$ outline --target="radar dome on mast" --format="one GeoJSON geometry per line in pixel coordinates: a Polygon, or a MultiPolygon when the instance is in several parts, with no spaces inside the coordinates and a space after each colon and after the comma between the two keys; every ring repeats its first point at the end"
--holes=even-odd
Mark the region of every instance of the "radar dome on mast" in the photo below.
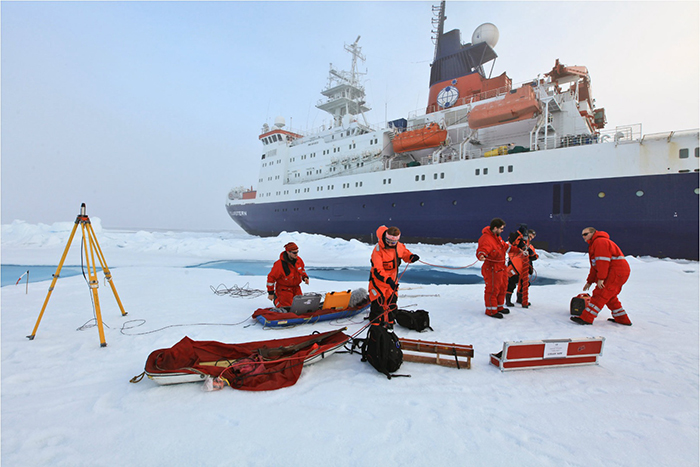
{"type": "Polygon", "coordinates": [[[279,128],[283,128],[285,125],[285,121],[284,117],[280,116],[278,116],[277,118],[276,116],[274,123],[275,127],[279,128]]]}
{"type": "Polygon", "coordinates": [[[472,36],[472,43],[477,44],[482,42],[486,42],[490,47],[494,48],[498,41],[499,37],[499,33],[498,29],[494,24],[490,23],[485,23],[477,27],[472,36]]]}

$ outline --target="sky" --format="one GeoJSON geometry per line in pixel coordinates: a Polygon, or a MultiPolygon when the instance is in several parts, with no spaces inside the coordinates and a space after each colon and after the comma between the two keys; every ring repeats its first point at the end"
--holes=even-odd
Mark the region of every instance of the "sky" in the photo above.
{"type": "MultiPolygon", "coordinates": [[[[360,65],[371,111],[366,116],[373,126],[423,110],[427,102],[429,67],[435,49],[431,37],[432,5],[439,2],[1,2],[1,114],[2,224],[18,220],[45,224],[74,220],[82,203],[110,229],[238,230],[224,208],[229,189],[256,184],[262,147],[257,138],[264,123],[272,124],[277,116],[284,116],[288,128],[306,132],[328,123],[327,114],[315,108],[327,81],[329,65],[348,70],[351,56],[342,48],[357,39],[367,60],[360,65]]],[[[699,3],[670,1],[506,2],[448,2],[446,30],[460,29],[465,44],[479,24],[493,22],[500,30],[494,76],[506,71],[515,85],[550,71],[557,57],[563,64],[588,66],[597,107],[605,107],[609,126],[641,123],[644,134],[699,128],[700,51],[699,3]]]]}

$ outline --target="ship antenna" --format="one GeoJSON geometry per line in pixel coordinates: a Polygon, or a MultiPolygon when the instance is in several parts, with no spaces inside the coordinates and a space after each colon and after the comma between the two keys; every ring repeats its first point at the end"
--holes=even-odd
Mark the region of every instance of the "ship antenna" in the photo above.
{"type": "Polygon", "coordinates": [[[355,42],[349,46],[345,44],[345,50],[351,53],[352,55],[351,74],[350,79],[352,86],[357,86],[359,83],[359,73],[357,70],[357,59],[360,58],[363,62],[366,60],[365,56],[361,54],[358,44],[361,36],[358,36],[355,42]]]}
{"type": "Polygon", "coordinates": [[[354,43],[344,46],[345,50],[352,55],[352,62],[350,71],[341,71],[330,65],[327,88],[320,93],[328,98],[318,103],[316,107],[329,113],[333,116],[335,126],[341,125],[344,115],[351,116],[361,114],[367,127],[369,126],[364,112],[370,110],[365,101],[365,91],[359,79],[364,73],[358,71],[358,59],[363,61],[367,60],[361,52],[361,47],[357,45],[361,36],[358,36],[354,43]]]}
{"type": "Polygon", "coordinates": [[[431,31],[433,35],[431,38],[435,46],[434,61],[437,59],[439,52],[440,39],[444,32],[444,23],[446,19],[445,12],[445,0],[442,0],[439,6],[433,5],[432,10],[434,15],[431,21],[434,29],[431,31]]]}

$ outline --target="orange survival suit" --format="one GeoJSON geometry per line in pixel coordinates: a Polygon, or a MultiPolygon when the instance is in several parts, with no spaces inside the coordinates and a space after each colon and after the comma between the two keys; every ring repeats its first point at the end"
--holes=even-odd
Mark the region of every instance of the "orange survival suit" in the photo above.
{"type": "Polygon", "coordinates": [[[482,235],[479,240],[476,253],[477,259],[483,255],[485,259],[481,269],[485,284],[484,298],[487,315],[492,316],[504,310],[505,310],[505,296],[507,285],[506,262],[505,262],[507,246],[500,236],[493,233],[489,226],[482,228],[482,235]]]}
{"type": "Polygon", "coordinates": [[[289,256],[285,250],[280,255],[279,260],[276,261],[267,277],[267,287],[268,293],[275,293],[275,298],[273,302],[276,307],[287,307],[291,306],[294,296],[303,294],[299,284],[308,277],[303,260],[299,256],[293,261],[289,256]]]}
{"type": "Polygon", "coordinates": [[[611,310],[614,321],[623,324],[630,325],[631,321],[618,298],[620,291],[630,276],[630,267],[618,245],[614,243],[606,232],[596,231],[587,241],[589,245],[589,259],[591,267],[587,279],[587,284],[595,284],[598,280],[603,280],[603,287],[594,287],[590,300],[580,317],[585,322],[592,323],[605,305],[611,310]]]}
{"type": "Polygon", "coordinates": [[[385,234],[389,227],[380,226],[376,232],[378,242],[372,252],[371,259],[371,269],[368,288],[371,305],[369,320],[374,323],[377,317],[382,316],[381,321],[393,325],[394,319],[394,313],[396,309],[398,282],[397,284],[398,269],[402,260],[410,263],[418,260],[418,256],[412,254],[400,241],[393,246],[386,245],[385,234]]]}

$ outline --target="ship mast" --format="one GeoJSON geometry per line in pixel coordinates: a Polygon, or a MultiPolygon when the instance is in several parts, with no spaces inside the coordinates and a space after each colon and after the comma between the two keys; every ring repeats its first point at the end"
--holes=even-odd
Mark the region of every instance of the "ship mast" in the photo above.
{"type": "Polygon", "coordinates": [[[316,107],[327,112],[333,116],[334,126],[341,126],[345,116],[354,116],[361,113],[366,126],[368,124],[364,112],[371,110],[365,104],[365,91],[360,82],[360,76],[367,73],[360,73],[357,68],[359,60],[365,61],[365,56],[361,54],[361,49],[358,45],[361,36],[358,36],[354,43],[344,46],[346,51],[352,54],[351,71],[337,70],[331,62],[330,67],[327,87],[321,93],[328,99],[319,101],[316,107]]]}
{"type": "Polygon", "coordinates": [[[446,1],[442,0],[439,6],[433,6],[432,9],[434,15],[431,21],[434,28],[431,32],[433,33],[432,39],[435,45],[434,62],[438,57],[439,53],[440,39],[443,35],[444,31],[444,23],[446,19],[445,14],[445,2],[446,1]]]}

